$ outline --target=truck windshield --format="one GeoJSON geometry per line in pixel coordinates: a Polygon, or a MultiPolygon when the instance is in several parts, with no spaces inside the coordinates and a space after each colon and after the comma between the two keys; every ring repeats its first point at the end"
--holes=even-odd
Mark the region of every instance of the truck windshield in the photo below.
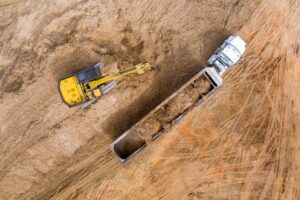
{"type": "Polygon", "coordinates": [[[231,66],[233,64],[231,60],[227,57],[227,55],[222,52],[220,55],[220,57],[219,61],[224,65],[227,67],[231,66]]]}

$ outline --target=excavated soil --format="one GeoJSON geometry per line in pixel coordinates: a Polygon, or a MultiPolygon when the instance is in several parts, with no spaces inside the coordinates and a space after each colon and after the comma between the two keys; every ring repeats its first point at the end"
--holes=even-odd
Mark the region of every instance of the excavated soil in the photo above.
{"type": "Polygon", "coordinates": [[[300,134],[300,82],[300,33],[300,0],[253,0],[218,0],[214,1],[188,0],[177,1],[171,0],[126,0],[106,1],[82,0],[66,1],[56,0],[36,1],[2,0],[0,4],[0,148],[0,199],[300,199],[300,193],[300,134]],[[112,141],[137,122],[199,71],[210,55],[230,34],[237,34],[247,41],[247,51],[243,61],[225,74],[224,86],[191,112],[180,122],[122,167],[108,146],[112,141]],[[57,80],[61,77],[89,66],[100,61],[111,68],[118,66],[120,70],[129,65],[148,61],[155,65],[154,70],[143,75],[126,77],[120,81],[116,89],[86,109],[71,109],[62,103],[57,90],[57,80]]]}
{"type": "Polygon", "coordinates": [[[198,75],[194,78],[193,76],[193,81],[188,81],[183,87],[178,90],[169,98],[152,111],[142,120],[138,124],[134,126],[134,129],[138,131],[145,138],[156,138],[156,136],[169,127],[179,119],[190,110],[207,95],[214,89],[213,85],[210,83],[209,79],[205,77],[204,72],[200,76],[198,75]]]}

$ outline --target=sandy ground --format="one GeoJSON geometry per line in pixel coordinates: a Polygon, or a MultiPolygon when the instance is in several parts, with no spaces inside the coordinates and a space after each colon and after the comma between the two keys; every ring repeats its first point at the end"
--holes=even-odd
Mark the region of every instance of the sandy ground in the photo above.
{"type": "Polygon", "coordinates": [[[229,0],[203,1],[143,0],[87,1],[80,0],[68,1],[38,1],[0,0],[0,7],[0,176],[0,199],[300,199],[300,115],[300,39],[299,35],[300,5],[298,0],[233,1],[229,0]],[[183,120],[123,167],[107,147],[110,143],[171,94],[205,65],[208,57],[229,34],[241,35],[248,43],[246,56],[241,64],[230,70],[225,76],[224,86],[199,107],[190,112],[183,120]],[[84,68],[99,61],[108,64],[118,63],[121,68],[127,64],[149,61],[156,66],[154,71],[140,76],[131,76],[121,80],[116,90],[101,99],[87,109],[70,109],[62,103],[57,91],[57,79],[67,74],[84,68]]]}

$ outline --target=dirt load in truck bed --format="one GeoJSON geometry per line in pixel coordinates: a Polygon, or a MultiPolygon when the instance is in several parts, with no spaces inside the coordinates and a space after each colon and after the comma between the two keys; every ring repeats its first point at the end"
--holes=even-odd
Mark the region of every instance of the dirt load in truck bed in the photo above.
{"type": "Polygon", "coordinates": [[[169,97],[160,104],[142,119],[118,138],[110,145],[111,149],[118,157],[123,164],[125,162],[140,151],[146,146],[155,140],[165,132],[176,123],[180,121],[185,115],[202,102],[211,94],[219,88],[219,87],[213,85],[213,82],[210,81],[210,77],[206,75],[206,71],[203,70],[199,72],[182,86],[179,90],[176,91],[169,97]]]}
{"type": "MultiPolygon", "coordinates": [[[[36,1],[2,0],[0,6],[0,199],[174,199],[300,199],[300,162],[299,158],[300,148],[300,93],[299,70],[300,44],[299,23],[300,4],[298,0],[253,0],[221,0],[211,1],[189,0],[120,0],[112,1],[80,0],[66,1],[56,0],[36,1]],[[183,119],[122,167],[107,145],[135,124],[198,72],[218,46],[231,34],[239,34],[247,43],[247,50],[243,61],[226,73],[223,87],[186,115],[183,119]],[[57,91],[57,79],[100,61],[111,68],[123,69],[128,65],[148,61],[155,65],[154,71],[140,76],[129,76],[119,82],[117,88],[86,109],[71,109],[63,104],[57,91]]],[[[172,107],[169,113],[177,113],[177,107],[172,107]]],[[[193,100],[195,94],[186,94],[193,100]]],[[[150,119],[158,126],[156,119],[150,119]]]]}

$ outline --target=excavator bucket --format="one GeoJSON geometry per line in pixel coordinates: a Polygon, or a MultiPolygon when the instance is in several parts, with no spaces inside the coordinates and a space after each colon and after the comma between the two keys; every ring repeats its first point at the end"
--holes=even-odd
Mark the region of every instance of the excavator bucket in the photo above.
{"type": "Polygon", "coordinates": [[[140,64],[139,64],[135,66],[137,70],[138,75],[139,74],[142,74],[151,69],[151,67],[152,67],[150,63],[143,63],[145,64],[142,63],[140,64]]]}

